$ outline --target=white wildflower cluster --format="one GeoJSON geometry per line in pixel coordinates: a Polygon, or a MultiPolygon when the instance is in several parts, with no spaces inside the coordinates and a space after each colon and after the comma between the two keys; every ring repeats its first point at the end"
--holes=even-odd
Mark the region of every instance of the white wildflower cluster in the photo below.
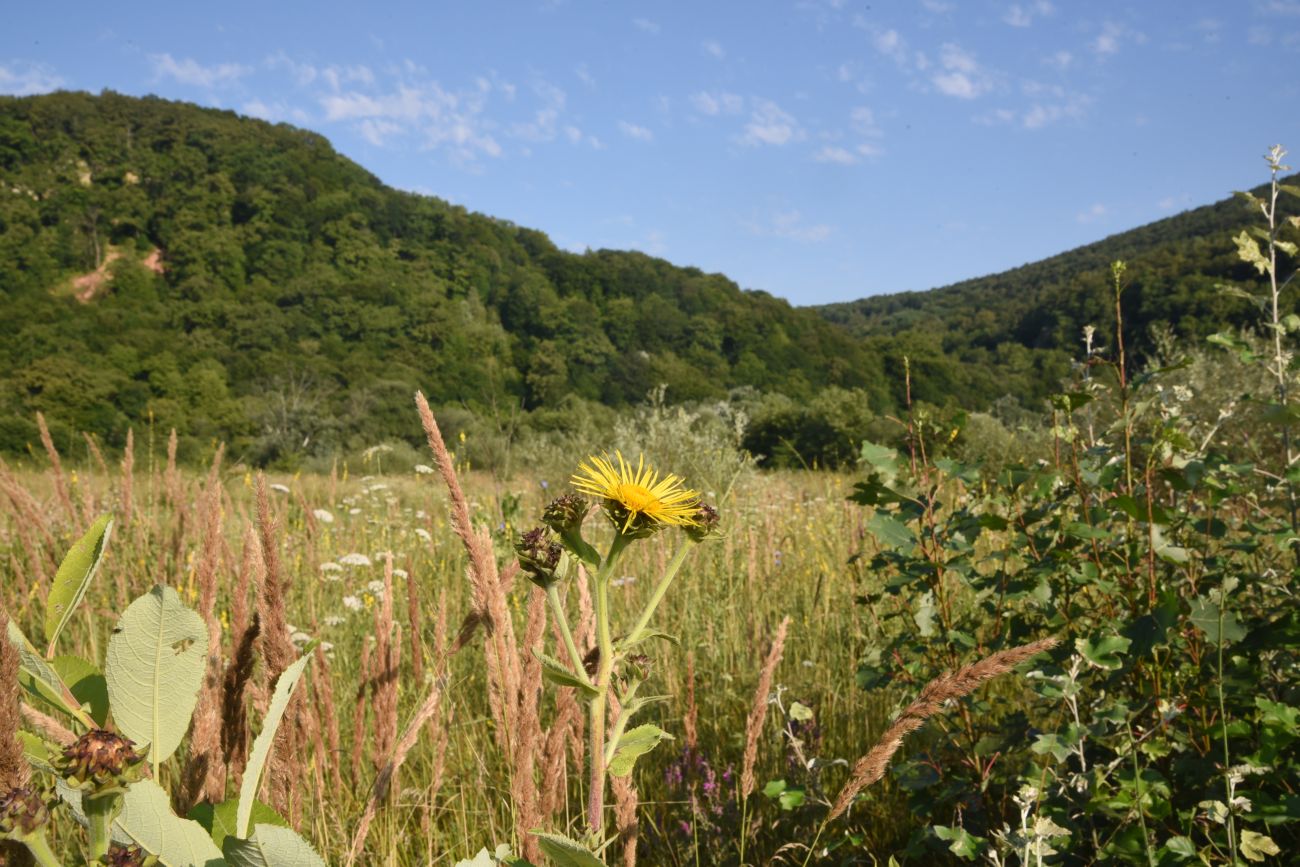
{"type": "Polygon", "coordinates": [[[313,517],[319,522],[328,524],[333,523],[335,519],[333,514],[328,510],[321,508],[317,508],[312,511],[313,517]]]}
{"type": "Polygon", "coordinates": [[[422,464],[418,464],[414,466],[414,472],[419,475],[429,475],[434,473],[434,469],[432,467],[422,464]]]}
{"type": "Polygon", "coordinates": [[[273,483],[268,486],[273,491],[283,494],[290,494],[290,489],[286,486],[279,483],[273,483]]]}
{"type": "Polygon", "coordinates": [[[346,566],[357,567],[369,567],[373,565],[372,560],[366,555],[358,552],[354,552],[345,555],[339,558],[339,563],[346,566]]]}

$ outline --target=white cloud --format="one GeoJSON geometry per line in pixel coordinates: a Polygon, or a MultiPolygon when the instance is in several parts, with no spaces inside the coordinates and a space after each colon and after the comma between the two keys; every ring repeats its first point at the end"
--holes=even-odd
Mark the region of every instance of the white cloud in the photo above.
{"type": "MultiPolygon", "coordinates": [[[[534,113],[531,120],[514,124],[512,128],[513,135],[520,139],[535,143],[542,143],[552,141],[557,137],[559,120],[567,101],[567,95],[562,89],[542,79],[536,79],[531,87],[541,106],[534,113]]],[[[479,90],[489,90],[492,86],[484,79],[479,79],[479,90]]]]}
{"type": "Polygon", "coordinates": [[[889,29],[875,33],[873,37],[873,45],[878,52],[892,59],[899,64],[906,63],[908,56],[906,42],[897,30],[889,29]]]}
{"type": "Polygon", "coordinates": [[[633,20],[633,25],[643,31],[656,36],[661,30],[659,23],[649,19],[641,17],[633,20]]]}
{"type": "Polygon", "coordinates": [[[1256,9],[1260,14],[1287,17],[1300,16],[1300,0],[1267,0],[1256,4],[1256,9]]]}
{"type": "Polygon", "coordinates": [[[1076,220],[1081,223],[1090,223],[1107,216],[1108,210],[1106,206],[1100,203],[1095,203],[1089,207],[1076,215],[1076,220]]]}
{"type": "Polygon", "coordinates": [[[850,112],[850,125],[854,132],[863,137],[870,138],[880,138],[883,134],[876,121],[873,112],[869,107],[860,106],[853,108],[850,112]]]}
{"type": "Polygon", "coordinates": [[[51,92],[64,86],[65,82],[61,77],[55,74],[46,66],[38,64],[16,63],[7,65],[0,65],[0,93],[16,96],[25,96],[51,92]]]}
{"type": "Polygon", "coordinates": [[[804,134],[797,121],[775,103],[769,100],[759,99],[754,101],[754,106],[740,142],[747,145],[770,145],[781,146],[803,138],[804,134]]]}
{"type": "Polygon", "coordinates": [[[575,76],[586,86],[593,89],[596,87],[596,83],[586,63],[580,63],[575,69],[575,76]]]}
{"type": "Polygon", "coordinates": [[[940,69],[933,74],[931,81],[940,92],[946,95],[963,99],[975,99],[989,90],[991,86],[990,75],[979,66],[973,56],[954,43],[945,43],[940,50],[940,69]]]}
{"type": "Polygon", "coordinates": [[[1125,40],[1136,44],[1143,44],[1148,40],[1144,34],[1112,21],[1105,21],[1101,30],[1090,44],[1091,49],[1098,55],[1103,57],[1113,55],[1119,52],[1125,40]]]}
{"type": "Polygon", "coordinates": [[[753,234],[766,237],[775,237],[809,243],[825,242],[834,232],[834,228],[827,224],[807,224],[799,210],[790,210],[773,213],[764,221],[747,221],[744,225],[753,234]]]}
{"type": "Polygon", "coordinates": [[[297,123],[307,123],[310,119],[306,112],[299,108],[292,108],[281,102],[267,103],[260,99],[254,99],[243,104],[240,111],[246,115],[271,122],[279,122],[291,120],[297,123]]]}
{"type": "Polygon", "coordinates": [[[480,80],[475,87],[458,91],[447,91],[436,82],[401,83],[393,90],[375,95],[352,91],[322,95],[319,100],[327,121],[351,123],[366,140],[377,146],[383,146],[396,136],[415,135],[427,149],[446,149],[456,162],[470,162],[481,156],[496,157],[502,155],[502,148],[491,132],[493,125],[485,113],[491,86],[480,80]]]}
{"type": "Polygon", "coordinates": [[[710,39],[702,42],[701,46],[704,51],[715,58],[720,59],[725,58],[726,53],[721,43],[716,40],[710,39]]]}
{"type": "Polygon", "coordinates": [[[852,165],[858,163],[858,157],[852,152],[842,147],[828,145],[823,147],[813,155],[814,160],[818,162],[830,163],[842,165],[852,165]]]}
{"type": "Polygon", "coordinates": [[[743,110],[744,100],[740,95],[724,92],[717,92],[713,93],[701,91],[691,95],[689,99],[692,108],[699,114],[710,116],[715,116],[723,114],[738,114],[743,110]]]}
{"type": "Polygon", "coordinates": [[[1016,3],[1008,7],[1002,19],[1005,23],[1013,27],[1023,28],[1031,26],[1036,18],[1051,15],[1054,11],[1053,5],[1047,0],[1033,0],[1033,2],[1022,3],[1016,3]]]}
{"type": "Polygon", "coordinates": [[[1167,196],[1160,199],[1156,206],[1161,210],[1168,211],[1176,209],[1187,208],[1191,202],[1190,194],[1185,193],[1175,196],[1167,196]]]}
{"type": "Polygon", "coordinates": [[[1058,50],[1044,60],[1046,64],[1060,71],[1064,71],[1072,65],[1074,60],[1072,53],[1066,50],[1058,50]]]}
{"type": "Polygon", "coordinates": [[[650,129],[626,121],[620,120],[618,124],[619,130],[626,136],[635,140],[644,141],[648,142],[653,140],[653,133],[650,129]]]}
{"type": "Polygon", "coordinates": [[[172,57],[170,53],[150,56],[155,78],[169,78],[179,83],[195,87],[212,88],[232,84],[242,77],[252,72],[252,68],[236,63],[227,63],[205,66],[190,58],[179,60],[172,57]]]}

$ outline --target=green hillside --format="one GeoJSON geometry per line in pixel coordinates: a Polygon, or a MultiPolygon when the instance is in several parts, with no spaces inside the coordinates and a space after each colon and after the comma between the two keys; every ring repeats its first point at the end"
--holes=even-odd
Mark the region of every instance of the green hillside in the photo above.
{"type": "MultiPolygon", "coordinates": [[[[955,374],[970,386],[960,393],[968,406],[983,406],[1009,392],[1026,402],[1043,397],[1056,387],[1056,378],[1028,381],[1019,374],[1029,357],[1041,369],[1064,373],[1071,358],[1081,358],[1084,326],[1095,325],[1100,343],[1109,342],[1115,320],[1111,262],[1125,261],[1123,300],[1126,344],[1140,355],[1151,350],[1153,332],[1167,330],[1181,339],[1199,340],[1225,328],[1257,326],[1261,314],[1247,302],[1218,288],[1228,283],[1246,286],[1259,282],[1259,275],[1239,258],[1232,237],[1245,229],[1262,226],[1261,216],[1241,197],[1233,196],[1019,268],[928,291],[883,295],[818,308],[827,320],[844,326],[871,346],[910,354],[921,396],[943,403],[955,374]]],[[[1283,279],[1295,267],[1281,263],[1283,279]]],[[[1285,238],[1297,234],[1288,228],[1285,238]]]]}
{"type": "Polygon", "coordinates": [[[862,390],[861,400],[881,409],[890,403],[880,361],[840,327],[764,293],[744,292],[727,278],[635,253],[602,250],[579,255],[559,250],[543,233],[466,211],[444,201],[390,189],[310,132],[160,99],[62,93],[32,98],[0,98],[0,442],[0,451],[20,450],[35,439],[34,412],[41,410],[66,433],[89,429],[118,445],[130,425],[175,426],[195,443],[221,437],[265,460],[292,449],[334,448],[390,436],[411,436],[410,401],[416,387],[444,406],[546,408],[574,398],[614,406],[641,401],[659,383],[672,401],[720,398],[741,385],[805,400],[829,385],[862,390]]]}

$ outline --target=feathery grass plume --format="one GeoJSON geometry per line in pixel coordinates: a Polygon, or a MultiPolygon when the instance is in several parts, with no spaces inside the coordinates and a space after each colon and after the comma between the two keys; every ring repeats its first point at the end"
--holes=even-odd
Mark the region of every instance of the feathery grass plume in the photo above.
{"type": "Polygon", "coordinates": [[[469,571],[474,609],[486,622],[488,629],[485,650],[489,688],[489,707],[493,710],[498,746],[509,756],[513,755],[512,741],[516,728],[521,664],[506,596],[507,583],[501,580],[492,550],[491,540],[486,530],[476,531],[471,524],[468,507],[451,458],[435,419],[423,394],[416,392],[416,403],[429,446],[449,493],[453,529],[461,539],[469,555],[469,571]]]}
{"type": "Polygon", "coordinates": [[[322,645],[318,643],[314,651],[314,675],[308,682],[315,700],[316,713],[321,722],[328,751],[322,758],[329,768],[333,785],[337,791],[343,791],[343,780],[340,768],[342,756],[340,740],[340,731],[334,697],[328,660],[322,645]]]}
{"type": "MultiPolygon", "coordinates": [[[[24,590],[34,582],[37,588],[48,587],[46,564],[46,551],[53,550],[53,546],[43,548],[30,531],[32,527],[25,501],[30,498],[17,484],[8,471],[2,460],[0,460],[0,487],[13,506],[16,520],[10,522],[17,534],[20,545],[27,560],[29,572],[24,590]]],[[[21,571],[15,570],[14,575],[22,575],[21,571]]]]}
{"type": "Polygon", "coordinates": [[[362,783],[362,765],[366,742],[366,712],[367,708],[366,693],[373,690],[373,636],[364,636],[358,671],[357,685],[353,713],[351,764],[351,771],[354,785],[359,787],[362,783]]]}
{"type": "Polygon", "coordinates": [[[42,733],[50,740],[61,746],[65,746],[74,742],[78,737],[57,719],[40,711],[23,702],[20,706],[21,714],[28,724],[42,733]]]}
{"type": "MultiPolygon", "coordinates": [[[[576,690],[570,687],[556,687],[555,692],[555,709],[550,726],[546,733],[540,759],[542,787],[538,810],[543,824],[548,824],[561,804],[567,788],[566,762],[572,730],[575,724],[581,725],[585,717],[583,709],[577,698],[576,690]]],[[[552,627],[553,637],[558,647],[564,642],[559,622],[553,622],[552,627]]],[[[575,638],[575,644],[580,648],[584,645],[575,638]]],[[[577,737],[580,741],[582,736],[580,731],[577,737]]]]}
{"type": "Polygon", "coordinates": [[[87,445],[88,450],[100,473],[103,477],[107,478],[109,473],[106,461],[102,452],[98,445],[96,438],[89,433],[83,432],[83,437],[87,445]]]}
{"type": "Polygon", "coordinates": [[[419,596],[419,582],[409,575],[406,581],[407,597],[407,609],[410,628],[409,633],[409,638],[411,646],[411,658],[413,681],[418,684],[423,684],[424,677],[423,640],[422,642],[423,629],[421,603],[419,596]]]}
{"type": "Polygon", "coordinates": [[[125,446],[121,463],[121,480],[120,499],[121,519],[124,526],[131,525],[134,515],[133,481],[134,477],[134,444],[133,429],[128,428],[125,446]]]}
{"type": "MultiPolygon", "coordinates": [[[[261,650],[264,661],[268,695],[282,673],[294,660],[296,652],[290,639],[285,603],[287,584],[282,567],[276,537],[277,528],[271,515],[265,475],[258,473],[256,483],[257,521],[265,572],[258,598],[258,609],[262,623],[261,650]]],[[[294,782],[300,778],[303,769],[301,745],[303,732],[302,716],[304,699],[301,692],[296,692],[291,700],[282,724],[276,735],[267,770],[270,803],[296,827],[302,799],[294,797],[294,782]]]]}
{"type": "Polygon", "coordinates": [[[928,718],[940,712],[946,702],[966,696],[987,680],[1011,671],[1015,666],[1057,644],[1057,638],[1047,638],[1025,645],[995,653],[979,661],[938,677],[926,684],[916,699],[906,707],[884,732],[876,744],[854,765],[849,779],[838,795],[826,820],[831,821],[844,813],[860,791],[881,779],[892,757],[901,745],[906,735],[920,728],[928,718]]]}
{"type": "Polygon", "coordinates": [[[688,651],[686,658],[686,677],[685,700],[686,711],[683,717],[683,732],[685,749],[694,753],[698,746],[698,708],[695,695],[695,664],[694,651],[688,651]]]}
{"type": "Polygon", "coordinates": [[[769,652],[762,668],[749,715],[746,724],[746,738],[742,764],[740,797],[745,800],[753,793],[755,786],[754,772],[759,742],[767,715],[769,696],[776,668],[782,657],[790,617],[786,616],[778,627],[769,652]]]}
{"type": "Polygon", "coordinates": [[[204,676],[193,716],[189,752],[182,785],[182,798],[187,808],[202,800],[220,804],[225,794],[225,768],[221,760],[220,737],[221,713],[221,688],[224,664],[221,643],[221,626],[215,615],[216,577],[222,541],[222,493],[219,474],[224,449],[224,444],[218,448],[209,472],[201,504],[202,541],[196,573],[199,595],[198,611],[207,626],[209,648],[204,676]]]}
{"type": "Polygon", "coordinates": [[[220,740],[223,764],[227,767],[233,783],[239,787],[248,758],[248,728],[245,696],[252,678],[256,659],[255,649],[260,630],[260,618],[255,612],[250,622],[238,633],[231,662],[225,672],[222,689],[220,740]]]}
{"type": "Polygon", "coordinates": [[[542,672],[540,660],[536,654],[541,652],[547,620],[546,593],[539,587],[534,586],[529,598],[522,655],[525,661],[521,675],[517,722],[518,734],[515,744],[511,784],[516,830],[522,857],[534,864],[542,859],[536,836],[529,832],[538,827],[541,821],[538,806],[540,795],[535,775],[536,765],[543,742],[539,713],[539,704],[542,692],[542,672]]]}
{"type": "Polygon", "coordinates": [[[231,633],[236,644],[248,628],[249,618],[248,601],[251,587],[260,586],[263,580],[263,566],[260,549],[260,543],[252,526],[246,528],[243,539],[241,562],[231,603],[230,617],[231,633]]]}
{"type": "MultiPolygon", "coordinates": [[[[18,735],[20,720],[19,656],[17,651],[4,635],[0,635],[0,793],[26,784],[28,773],[28,767],[18,735]]],[[[0,602],[0,629],[6,632],[10,616],[0,602]]]]}
{"type": "Polygon", "coordinates": [[[69,522],[75,525],[78,521],[78,515],[72,501],[69,486],[63,470],[59,453],[53,441],[43,413],[37,411],[36,416],[40,438],[51,463],[55,492],[69,522]]]}

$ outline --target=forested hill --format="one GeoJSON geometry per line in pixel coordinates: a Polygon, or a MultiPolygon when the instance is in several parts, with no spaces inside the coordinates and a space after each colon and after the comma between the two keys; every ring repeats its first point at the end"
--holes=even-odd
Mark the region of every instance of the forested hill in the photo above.
{"type": "MultiPolygon", "coordinates": [[[[1112,262],[1125,262],[1122,296],[1126,344],[1140,354],[1152,348],[1152,331],[1168,329],[1179,338],[1196,341],[1225,328],[1259,326],[1261,313],[1249,302],[1225,293],[1220,287],[1230,283],[1248,288],[1260,282],[1260,274],[1239,259],[1233,237],[1245,229],[1263,229],[1261,213],[1240,196],[1233,196],[1019,268],[927,291],[883,295],[818,308],[827,320],[844,326],[870,344],[909,354],[921,396],[943,402],[943,379],[958,363],[981,371],[981,377],[966,399],[984,405],[1008,391],[1019,397],[1044,394],[1021,386],[1018,375],[1027,353],[1044,369],[1061,370],[1081,355],[1084,326],[1096,326],[1099,343],[1111,345],[1115,319],[1112,262]],[[1018,386],[1011,390],[999,384],[1008,378],[1018,386]]],[[[1287,214],[1300,212],[1300,200],[1283,196],[1279,207],[1287,214]]],[[[1296,261],[1282,257],[1279,267],[1283,279],[1295,269],[1296,261]]],[[[1282,237],[1295,240],[1297,232],[1284,224],[1282,237]]],[[[1285,297],[1287,309],[1295,309],[1294,292],[1285,297]]],[[[1267,167],[1260,161],[1261,176],[1267,177],[1267,167]]],[[[1263,197],[1264,186],[1252,191],[1263,197]]]]}
{"type": "Polygon", "coordinates": [[[667,384],[668,400],[714,399],[741,385],[805,400],[828,385],[862,390],[862,400],[880,410],[891,403],[880,359],[842,328],[765,293],[744,291],[727,278],[633,252],[562,252],[543,233],[470,212],[439,199],[390,189],[310,132],[156,98],[60,93],[30,98],[0,98],[0,451],[20,450],[35,440],[34,415],[39,410],[65,431],[98,431],[111,445],[148,418],[198,441],[260,442],[266,459],[283,449],[411,434],[411,395],[419,387],[437,404],[537,408],[577,398],[616,406],[641,401],[657,384],[667,384]]]}

